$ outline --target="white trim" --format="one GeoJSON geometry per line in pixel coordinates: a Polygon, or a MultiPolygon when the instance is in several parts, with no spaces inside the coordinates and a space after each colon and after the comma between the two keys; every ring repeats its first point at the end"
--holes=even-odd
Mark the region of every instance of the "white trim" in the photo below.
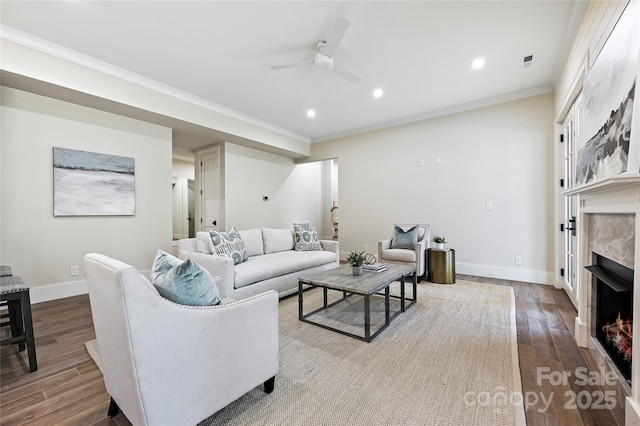
{"type": "Polygon", "coordinates": [[[303,142],[310,143],[309,137],[258,119],[235,110],[231,109],[178,89],[124,69],[34,36],[5,25],[0,25],[0,38],[51,56],[104,74],[175,98],[198,106],[245,122],[298,140],[303,142]]]}
{"type": "Polygon", "coordinates": [[[30,288],[30,299],[32,304],[76,296],[88,293],[88,288],[86,280],[80,280],[78,281],[66,282],[30,288]]]}
{"type": "Polygon", "coordinates": [[[554,285],[554,275],[552,272],[526,269],[502,267],[497,266],[462,263],[456,262],[456,273],[460,274],[493,278],[549,285],[554,285]]]}
{"type": "Polygon", "coordinates": [[[317,138],[312,138],[310,143],[320,142],[377,130],[398,126],[467,111],[508,102],[553,92],[553,88],[550,84],[536,87],[479,100],[461,104],[446,108],[431,111],[411,116],[404,117],[359,128],[322,136],[317,138]]]}
{"type": "MultiPolygon", "coordinates": [[[[86,294],[88,294],[88,286],[86,278],[81,280],[73,281],[40,286],[30,287],[30,300],[32,304],[45,302],[70,297],[86,294]]],[[[151,270],[138,271],[138,272],[148,278],[149,278],[151,270]]]]}

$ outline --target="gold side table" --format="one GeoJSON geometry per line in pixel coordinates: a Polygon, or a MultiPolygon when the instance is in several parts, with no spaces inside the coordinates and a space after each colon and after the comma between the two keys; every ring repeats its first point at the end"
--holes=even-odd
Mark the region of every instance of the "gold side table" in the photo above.
{"type": "Polygon", "coordinates": [[[428,251],[428,280],[431,282],[443,284],[451,284],[455,283],[455,249],[441,250],[429,248],[428,251]]]}

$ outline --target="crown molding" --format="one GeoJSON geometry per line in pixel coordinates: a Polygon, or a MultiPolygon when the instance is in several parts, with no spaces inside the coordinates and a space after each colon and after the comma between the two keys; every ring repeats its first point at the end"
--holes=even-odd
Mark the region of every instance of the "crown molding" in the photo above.
{"type": "Polygon", "coordinates": [[[235,110],[228,108],[192,94],[97,59],[37,37],[5,25],[0,25],[0,38],[54,57],[104,74],[172,97],[198,106],[211,111],[281,134],[307,143],[312,142],[309,137],[272,124],[235,110]]]}
{"type": "Polygon", "coordinates": [[[426,112],[415,115],[403,117],[394,120],[378,123],[372,125],[311,139],[311,143],[321,142],[359,134],[408,124],[467,111],[530,97],[553,92],[553,86],[549,85],[543,85],[536,87],[470,102],[449,107],[426,112]]]}

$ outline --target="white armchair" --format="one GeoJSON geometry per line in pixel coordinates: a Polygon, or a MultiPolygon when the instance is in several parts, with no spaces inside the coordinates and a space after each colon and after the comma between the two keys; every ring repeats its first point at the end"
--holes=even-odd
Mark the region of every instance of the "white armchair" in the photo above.
{"type": "Polygon", "coordinates": [[[278,294],[273,291],[215,306],[198,307],[179,305],[161,297],[153,285],[132,266],[100,254],[88,254],[84,258],[94,325],[102,362],[102,370],[107,391],[111,395],[110,417],[121,410],[133,425],[196,424],[216,412],[252,389],[264,383],[267,394],[273,390],[276,375],[279,371],[278,294]]]}
{"type": "MultiPolygon", "coordinates": [[[[418,224],[418,238],[414,248],[410,249],[398,248],[392,248],[393,234],[391,239],[378,241],[378,261],[382,263],[387,261],[411,263],[416,265],[416,272],[418,280],[427,273],[426,262],[426,252],[429,244],[430,236],[430,225],[426,224],[418,224]]],[[[397,224],[396,226],[406,230],[417,224],[397,224]]]]}

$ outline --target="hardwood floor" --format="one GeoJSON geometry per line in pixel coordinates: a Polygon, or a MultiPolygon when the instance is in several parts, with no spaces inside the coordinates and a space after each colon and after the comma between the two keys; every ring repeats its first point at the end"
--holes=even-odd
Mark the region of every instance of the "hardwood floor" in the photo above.
{"type": "MultiPolygon", "coordinates": [[[[0,355],[0,425],[128,425],[127,419],[121,414],[111,419],[106,416],[109,398],[99,371],[87,353],[83,343],[95,338],[88,297],[84,295],[32,305],[39,368],[37,372],[29,373],[26,352],[17,352],[17,346],[3,346],[0,355]]],[[[527,421],[528,426],[549,425],[592,425],[603,426],[624,425],[624,398],[618,395],[618,402],[613,410],[595,408],[600,389],[596,386],[576,386],[575,369],[582,368],[586,371],[596,371],[595,363],[585,349],[577,347],[573,338],[573,327],[576,311],[564,291],[547,286],[458,275],[458,279],[512,286],[515,292],[519,354],[527,421]],[[567,372],[572,374],[565,382],[558,384],[549,378],[567,372]],[[575,400],[576,408],[565,407],[572,402],[570,391],[584,398],[575,400]],[[585,404],[587,395],[594,404],[585,404]]],[[[5,338],[7,327],[3,327],[1,338],[5,338]]]]}

